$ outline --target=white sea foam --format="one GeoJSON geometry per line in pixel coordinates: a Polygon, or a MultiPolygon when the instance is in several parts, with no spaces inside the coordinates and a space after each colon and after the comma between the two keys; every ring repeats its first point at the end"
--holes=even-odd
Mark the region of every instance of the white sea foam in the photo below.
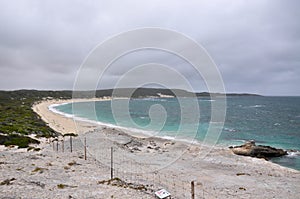
{"type": "Polygon", "coordinates": [[[300,151],[288,151],[287,153],[289,154],[286,156],[290,157],[293,157],[300,156],[300,151]]]}
{"type": "Polygon", "coordinates": [[[248,107],[252,108],[258,108],[265,107],[265,105],[255,105],[251,106],[248,107]]]}
{"type": "Polygon", "coordinates": [[[192,139],[184,138],[179,138],[175,136],[156,136],[167,140],[174,140],[187,143],[195,143],[193,144],[197,143],[200,144],[200,142],[196,140],[191,138],[192,139]]]}
{"type": "Polygon", "coordinates": [[[202,100],[202,99],[199,101],[207,101],[212,102],[217,100],[202,100]]]}
{"type": "Polygon", "coordinates": [[[64,116],[69,118],[73,118],[74,116],[75,115],[65,113],[60,111],[55,108],[56,107],[62,105],[69,104],[67,103],[64,103],[60,104],[53,104],[49,106],[48,107],[49,110],[53,112],[64,116]]]}
{"type": "Polygon", "coordinates": [[[58,110],[54,108],[61,105],[69,104],[67,103],[63,103],[65,104],[53,104],[48,107],[49,110],[58,114],[65,116],[65,117],[72,118],[77,121],[87,122],[101,126],[105,126],[109,128],[113,128],[123,130],[127,133],[130,134],[135,134],[148,137],[153,137],[162,138],[168,140],[174,140],[183,142],[188,143],[196,143],[200,144],[200,142],[194,139],[190,138],[181,138],[181,136],[160,135],[156,135],[160,133],[156,131],[138,129],[136,128],[120,126],[115,124],[107,123],[102,122],[85,118],[80,117],[58,111],[58,110]]]}
{"type": "Polygon", "coordinates": [[[105,127],[120,129],[125,130],[131,132],[142,134],[149,136],[154,136],[152,135],[158,133],[153,131],[148,131],[134,128],[119,126],[114,124],[108,123],[106,123],[99,121],[89,119],[76,116],[72,114],[68,114],[57,110],[55,107],[66,104],[68,104],[69,103],[65,103],[63,104],[53,104],[48,107],[49,110],[53,112],[64,116],[69,118],[73,118],[74,120],[79,121],[87,122],[95,124],[102,126],[107,126],[105,127]]]}
{"type": "Polygon", "coordinates": [[[224,128],[225,131],[232,132],[237,132],[237,130],[233,128],[224,128]]]}

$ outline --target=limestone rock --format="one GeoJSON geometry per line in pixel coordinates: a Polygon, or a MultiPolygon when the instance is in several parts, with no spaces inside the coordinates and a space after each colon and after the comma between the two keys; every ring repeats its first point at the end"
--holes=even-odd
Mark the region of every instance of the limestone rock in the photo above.
{"type": "Polygon", "coordinates": [[[232,147],[229,147],[233,152],[234,153],[238,155],[250,156],[252,157],[263,158],[268,159],[266,158],[279,157],[285,155],[287,155],[287,152],[282,149],[279,149],[268,146],[260,145],[256,145],[254,141],[249,141],[244,144],[244,145],[232,147]]]}

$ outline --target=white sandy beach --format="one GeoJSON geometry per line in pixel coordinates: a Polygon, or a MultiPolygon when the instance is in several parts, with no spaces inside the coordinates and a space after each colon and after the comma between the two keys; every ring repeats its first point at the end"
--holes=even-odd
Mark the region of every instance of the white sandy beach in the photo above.
{"type": "MultiPolygon", "coordinates": [[[[92,123],[80,121],[74,122],[72,118],[67,118],[59,114],[49,111],[48,107],[52,104],[71,102],[71,100],[51,100],[36,104],[33,108],[51,128],[63,134],[68,133],[79,133],[79,136],[73,139],[73,153],[70,152],[70,144],[68,136],[64,138],[64,151],[62,151],[62,136],[58,144],[45,139],[39,147],[40,151],[28,151],[21,149],[9,149],[2,147],[0,154],[0,167],[1,171],[0,178],[0,198],[155,198],[153,192],[161,188],[167,189],[176,198],[190,198],[190,181],[196,181],[196,198],[299,198],[300,192],[300,172],[295,170],[283,167],[261,159],[234,155],[228,148],[215,148],[204,158],[200,158],[199,154],[200,146],[181,142],[152,137],[144,138],[132,136],[120,129],[101,126],[92,123]],[[128,186],[122,187],[96,183],[110,178],[110,150],[112,146],[114,150],[114,176],[131,183],[147,187],[147,189],[138,190],[128,186]],[[87,160],[84,160],[84,152],[83,141],[85,137],[87,144],[87,160]]],[[[204,147],[200,150],[209,149],[204,147]]]]}

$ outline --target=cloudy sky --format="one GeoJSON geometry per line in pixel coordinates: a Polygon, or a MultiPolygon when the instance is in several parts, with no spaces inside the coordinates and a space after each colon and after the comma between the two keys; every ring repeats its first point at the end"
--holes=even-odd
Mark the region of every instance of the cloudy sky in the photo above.
{"type": "MultiPolygon", "coordinates": [[[[294,0],[259,0],[245,1],[241,0],[213,1],[190,0],[190,1],[175,0],[155,1],[131,1],[127,0],[121,1],[74,1],[55,1],[51,0],[19,1],[0,0],[0,89],[12,90],[17,89],[72,89],[78,69],[88,55],[97,45],[113,35],[133,29],[145,27],[157,27],[171,29],[194,39],[206,49],[218,67],[223,78],[225,86],[227,92],[241,92],[256,93],[266,95],[300,95],[300,11],[300,1],[294,0]]],[[[120,76],[122,71],[137,63],[146,63],[153,60],[171,65],[185,75],[198,90],[206,90],[201,86],[201,77],[195,76],[191,67],[184,65],[179,59],[155,52],[148,52],[135,55],[133,54],[121,61],[106,76],[112,75],[116,79],[120,76]],[[168,61],[163,61],[167,57],[168,61]]],[[[110,86],[109,78],[107,78],[106,87],[110,86]]]]}

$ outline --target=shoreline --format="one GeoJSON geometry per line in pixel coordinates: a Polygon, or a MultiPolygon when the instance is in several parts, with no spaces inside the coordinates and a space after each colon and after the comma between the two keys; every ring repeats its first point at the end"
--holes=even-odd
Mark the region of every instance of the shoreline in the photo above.
{"type": "MultiPolygon", "coordinates": [[[[64,118],[69,118],[73,121],[75,121],[74,124],[77,122],[82,123],[89,123],[89,124],[98,126],[117,129],[123,131],[131,136],[133,136],[139,138],[143,138],[154,137],[171,141],[182,142],[188,144],[202,145],[204,144],[200,141],[195,139],[190,140],[188,139],[177,139],[176,137],[168,136],[169,135],[163,136],[159,136],[153,135],[150,133],[155,133],[155,131],[151,131],[143,130],[136,128],[135,128],[120,126],[114,124],[106,123],[102,122],[74,116],[58,111],[53,107],[58,106],[75,102],[79,102],[100,101],[110,101],[111,99],[110,97],[107,97],[103,98],[81,99],[74,99],[76,100],[71,99],[67,100],[48,100],[40,102],[42,103],[47,102],[48,109],[50,112],[63,117],[64,118]]],[[[227,143],[220,143],[213,145],[215,146],[205,145],[207,147],[212,147],[220,149],[226,149],[230,147],[231,146],[238,146],[245,143],[245,142],[249,140],[240,140],[241,143],[238,145],[227,145],[227,143]]],[[[38,115],[45,115],[44,109],[46,108],[42,107],[43,110],[41,114],[40,111],[36,110],[36,106],[40,104],[40,103],[36,103],[32,108],[38,115]]],[[[285,149],[281,147],[279,147],[285,150],[289,153],[293,153],[294,149],[285,149]]],[[[123,98],[116,98],[119,99],[125,99],[123,98]]],[[[298,152],[300,151],[296,150],[294,151],[298,152]]],[[[67,133],[66,131],[62,134],[67,133]]],[[[161,97],[165,98],[165,96],[161,97]]],[[[43,106],[42,104],[40,105],[43,106]]],[[[290,167],[285,167],[288,168],[290,167]]]]}
{"type": "Polygon", "coordinates": [[[62,134],[73,133],[77,134],[76,133],[76,128],[78,132],[79,131],[83,130],[83,132],[93,128],[96,127],[95,124],[91,125],[93,124],[86,125],[87,121],[83,121],[77,120],[77,122],[81,125],[76,125],[76,124],[73,117],[67,117],[62,114],[55,112],[52,111],[48,108],[52,105],[58,105],[71,103],[76,102],[96,101],[100,101],[109,100],[111,99],[103,98],[93,98],[91,99],[79,99],[57,100],[46,100],[35,103],[32,107],[33,111],[39,115],[42,119],[44,121],[49,125],[49,127],[58,132],[62,134]]]}
{"type": "MultiPolygon", "coordinates": [[[[0,183],[6,185],[0,185],[0,197],[10,196],[14,197],[35,198],[85,198],[155,198],[153,192],[165,187],[175,198],[190,198],[191,181],[196,181],[196,198],[257,198],[280,198],[297,199],[300,193],[300,171],[288,168],[260,159],[235,155],[227,148],[214,147],[210,149],[205,146],[200,146],[196,144],[189,144],[178,141],[155,137],[137,137],[121,129],[107,127],[103,125],[98,125],[85,121],[78,121],[74,122],[73,118],[67,118],[60,114],[52,112],[48,108],[51,104],[74,102],[74,100],[59,100],[43,101],[36,104],[32,107],[50,127],[62,134],[78,132],[78,137],[73,138],[73,152],[70,153],[69,137],[61,137],[56,141],[44,139],[39,146],[41,151],[28,151],[16,149],[1,149],[0,167],[4,172],[0,172],[0,183]],[[110,152],[112,146],[114,150],[114,176],[134,185],[142,185],[147,187],[147,191],[138,190],[98,183],[110,178],[110,152]],[[83,144],[86,139],[87,145],[87,161],[84,157],[83,144]],[[200,157],[202,151],[209,150],[209,153],[204,157],[200,157]]],[[[79,98],[76,102],[89,100],[79,98]]]]}
{"type": "MultiPolygon", "coordinates": [[[[52,126],[58,123],[57,119],[66,118],[70,119],[74,124],[74,128],[77,121],[80,125],[79,126],[83,125],[88,123],[94,127],[97,128],[96,126],[100,127],[113,128],[118,130],[123,131],[131,136],[138,138],[143,138],[154,137],[158,139],[162,139],[170,141],[182,142],[188,144],[194,144],[198,145],[203,144],[197,140],[180,139],[176,139],[176,137],[166,136],[157,136],[150,134],[156,132],[150,131],[142,130],[135,128],[126,127],[115,125],[116,124],[105,123],[84,118],[78,117],[71,115],[55,110],[54,106],[59,106],[65,104],[69,104],[75,102],[103,101],[108,101],[112,99],[107,97],[105,98],[82,99],[70,100],[50,100],[44,101],[40,103],[35,104],[32,108],[38,115],[42,116],[42,119],[48,124],[52,126]],[[51,119],[52,117],[52,122],[48,123],[49,119],[49,115],[51,119]],[[47,107],[47,111],[45,110],[47,107]],[[54,117],[53,112],[55,115],[54,117]],[[58,116],[58,118],[55,117],[58,116]]],[[[63,128],[56,129],[63,134],[69,133],[63,128]]],[[[90,129],[86,129],[86,131],[91,130],[95,130],[92,128],[90,129]]],[[[219,148],[224,148],[221,146],[215,146],[219,148]]],[[[68,121],[66,126],[70,126],[68,121]]],[[[124,99],[122,98],[116,98],[119,99],[124,99]]],[[[57,127],[54,126],[53,128],[57,127]]]]}
{"type": "MultiPolygon", "coordinates": [[[[87,132],[95,131],[98,127],[103,128],[116,129],[123,132],[129,136],[134,138],[141,139],[153,138],[167,142],[169,141],[173,142],[177,142],[185,145],[189,145],[197,147],[204,148],[209,150],[228,150],[228,146],[220,144],[216,144],[213,146],[205,145],[201,142],[197,140],[176,139],[176,137],[162,136],[157,136],[148,134],[147,132],[143,130],[126,127],[118,126],[117,125],[90,120],[85,118],[75,117],[72,115],[67,116],[65,113],[57,111],[51,110],[51,106],[58,106],[64,104],[69,104],[75,102],[103,101],[108,101],[112,99],[109,96],[104,98],[79,99],[57,100],[50,100],[42,101],[38,103],[33,105],[32,109],[39,115],[40,115],[45,122],[52,128],[63,134],[69,133],[73,133],[77,134],[78,130],[83,135],[87,132]]],[[[282,166],[282,165],[265,160],[267,162],[281,167],[285,169],[290,169],[294,171],[300,172],[300,171],[289,167],[282,166]]],[[[117,99],[122,99],[121,97],[117,99]]],[[[254,158],[253,156],[249,158],[254,158]]]]}

